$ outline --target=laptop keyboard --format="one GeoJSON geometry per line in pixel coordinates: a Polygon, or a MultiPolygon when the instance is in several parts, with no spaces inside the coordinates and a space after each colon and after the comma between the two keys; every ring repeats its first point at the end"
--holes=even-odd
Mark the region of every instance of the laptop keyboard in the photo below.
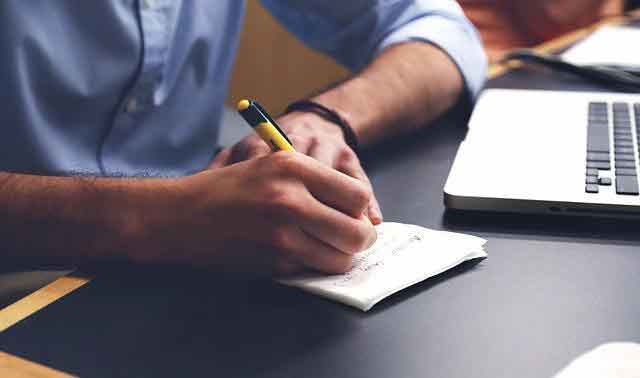
{"type": "Polygon", "coordinates": [[[620,195],[633,195],[638,196],[640,192],[638,182],[637,166],[636,161],[640,147],[640,137],[636,142],[634,138],[632,117],[635,117],[636,135],[640,135],[640,103],[631,105],[627,103],[618,102],[611,104],[604,102],[589,102],[587,142],[586,184],[585,189],[587,193],[598,193],[601,186],[613,185],[610,177],[600,177],[599,171],[612,171],[611,161],[613,156],[616,193],[620,195]],[[611,152],[610,125],[613,124],[613,150],[611,152]],[[613,118],[610,123],[610,113],[613,118]]]}

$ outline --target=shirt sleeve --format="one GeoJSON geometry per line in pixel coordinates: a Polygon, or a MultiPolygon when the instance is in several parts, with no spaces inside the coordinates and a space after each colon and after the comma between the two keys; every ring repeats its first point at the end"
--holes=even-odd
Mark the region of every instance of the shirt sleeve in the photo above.
{"type": "MultiPolygon", "coordinates": [[[[433,45],[443,50],[457,66],[464,80],[465,86],[470,98],[475,99],[482,88],[486,77],[487,62],[478,33],[455,0],[345,0],[338,2],[322,0],[261,0],[265,7],[294,34],[310,47],[332,56],[337,61],[355,71],[359,70],[386,48],[392,45],[408,41],[422,41],[433,45]]],[[[424,67],[428,70],[428,62],[424,67]]]]}

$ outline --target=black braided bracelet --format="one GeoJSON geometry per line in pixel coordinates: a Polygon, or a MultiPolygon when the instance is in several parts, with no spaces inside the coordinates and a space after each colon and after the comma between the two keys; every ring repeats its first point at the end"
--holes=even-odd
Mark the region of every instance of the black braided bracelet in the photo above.
{"type": "Polygon", "coordinates": [[[298,111],[301,112],[307,112],[315,114],[326,120],[339,126],[343,132],[346,144],[355,152],[358,153],[358,141],[355,133],[349,123],[335,111],[326,107],[326,106],[310,100],[301,100],[290,104],[285,110],[285,114],[298,111]]]}

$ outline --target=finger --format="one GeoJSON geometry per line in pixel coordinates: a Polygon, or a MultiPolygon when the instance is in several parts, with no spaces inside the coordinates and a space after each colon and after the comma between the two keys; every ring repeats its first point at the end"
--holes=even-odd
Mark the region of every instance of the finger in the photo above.
{"type": "Polygon", "coordinates": [[[375,240],[377,235],[375,229],[370,221],[362,216],[355,218],[347,215],[318,201],[314,198],[308,198],[300,208],[295,220],[306,233],[331,246],[345,254],[353,254],[364,250],[372,245],[375,240]]]}
{"type": "Polygon", "coordinates": [[[348,160],[339,165],[336,169],[365,183],[371,192],[371,198],[366,210],[367,215],[373,224],[376,225],[382,223],[383,219],[383,215],[369,178],[358,160],[354,159],[355,160],[348,160]]]}
{"type": "Polygon", "coordinates": [[[209,166],[210,169],[215,169],[223,167],[227,165],[228,165],[230,159],[231,153],[231,149],[229,148],[225,148],[217,154],[209,166]]]}
{"type": "Polygon", "coordinates": [[[254,135],[250,135],[232,147],[230,160],[231,164],[236,163],[254,158],[260,156],[268,155],[271,151],[269,146],[261,139],[254,135]]]}
{"type": "Polygon", "coordinates": [[[303,156],[299,160],[300,164],[296,167],[302,181],[314,197],[325,204],[356,218],[360,216],[368,206],[372,192],[367,188],[366,184],[343,173],[328,167],[312,158],[303,156]]]}
{"type": "Polygon", "coordinates": [[[231,164],[237,163],[238,162],[245,161],[247,153],[248,143],[246,140],[242,140],[242,141],[236,144],[231,148],[231,152],[229,160],[231,164]]]}
{"type": "Polygon", "coordinates": [[[296,226],[292,226],[284,235],[283,239],[279,243],[285,253],[295,261],[309,268],[323,272],[332,274],[343,273],[351,269],[352,257],[317,239],[309,235],[296,226]]]}

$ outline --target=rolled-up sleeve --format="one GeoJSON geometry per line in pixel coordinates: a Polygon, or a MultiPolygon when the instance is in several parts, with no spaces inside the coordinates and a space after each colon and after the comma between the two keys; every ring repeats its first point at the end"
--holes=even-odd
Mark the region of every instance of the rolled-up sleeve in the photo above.
{"type": "MultiPolygon", "coordinates": [[[[392,45],[409,41],[422,41],[438,47],[448,55],[460,71],[470,98],[475,99],[482,87],[486,77],[487,62],[478,33],[465,16],[457,2],[453,0],[344,0],[340,2],[321,0],[261,0],[266,8],[294,34],[310,47],[330,55],[339,62],[355,71],[359,70],[386,48],[392,45]]],[[[424,68],[429,70],[429,64],[425,61],[424,68]]]]}

